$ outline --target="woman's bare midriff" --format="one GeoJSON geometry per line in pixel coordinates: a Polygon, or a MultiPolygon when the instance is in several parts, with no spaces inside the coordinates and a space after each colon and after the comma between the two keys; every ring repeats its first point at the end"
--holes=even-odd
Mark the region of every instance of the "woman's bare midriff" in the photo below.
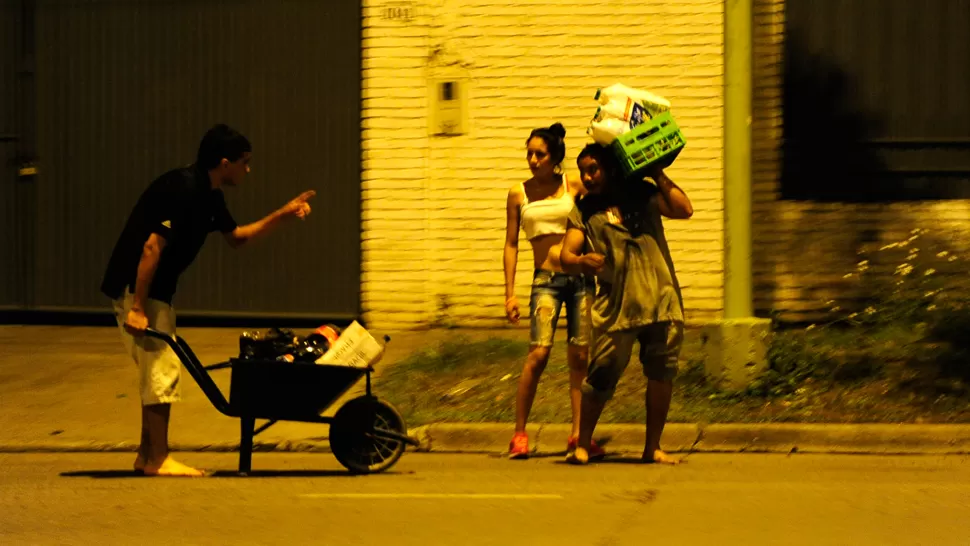
{"type": "Polygon", "coordinates": [[[537,237],[530,241],[533,249],[534,263],[535,269],[541,269],[554,272],[563,272],[560,260],[560,253],[563,240],[565,236],[562,234],[551,234],[537,237]]]}

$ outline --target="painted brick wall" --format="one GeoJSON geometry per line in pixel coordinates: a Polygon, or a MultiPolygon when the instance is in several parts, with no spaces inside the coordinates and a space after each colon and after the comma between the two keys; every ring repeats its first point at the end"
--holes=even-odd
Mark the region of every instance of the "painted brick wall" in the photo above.
{"type": "MultiPolygon", "coordinates": [[[[363,255],[362,298],[366,320],[385,328],[419,327],[435,321],[465,326],[499,326],[504,324],[502,262],[506,195],[511,185],[528,178],[523,142],[532,128],[560,121],[567,127],[566,173],[576,176],[575,156],[586,142],[585,128],[596,107],[592,97],[596,88],[618,82],[651,90],[672,100],[674,114],[688,139],[688,146],[668,174],[688,191],[697,211],[690,222],[667,222],[668,235],[684,291],[689,320],[698,321],[719,316],[722,305],[723,2],[719,0],[561,1],[444,0],[411,4],[410,20],[385,18],[388,6],[405,4],[364,0],[363,89],[363,255]],[[445,138],[428,136],[428,78],[445,74],[465,76],[469,83],[469,130],[465,136],[445,138]]],[[[521,239],[516,293],[527,302],[532,265],[528,241],[521,239]]]]}

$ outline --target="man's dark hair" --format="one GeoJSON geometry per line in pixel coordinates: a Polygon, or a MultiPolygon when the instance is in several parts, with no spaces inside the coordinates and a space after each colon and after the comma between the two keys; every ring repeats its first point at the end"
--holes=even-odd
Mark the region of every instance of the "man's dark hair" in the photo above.
{"type": "Polygon", "coordinates": [[[586,145],[581,151],[577,157],[577,166],[584,157],[590,157],[594,159],[604,171],[607,177],[609,184],[615,185],[623,182],[623,177],[620,165],[611,148],[594,142],[586,145]]]}
{"type": "Polygon", "coordinates": [[[205,170],[210,170],[218,166],[223,158],[231,162],[235,161],[242,157],[244,153],[252,151],[250,142],[244,135],[224,124],[218,124],[208,130],[202,139],[199,146],[196,163],[199,167],[205,170]]]}

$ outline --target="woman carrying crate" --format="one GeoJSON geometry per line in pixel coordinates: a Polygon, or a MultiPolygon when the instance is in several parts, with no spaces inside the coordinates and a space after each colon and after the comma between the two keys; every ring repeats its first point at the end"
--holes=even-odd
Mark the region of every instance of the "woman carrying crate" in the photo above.
{"type": "Polygon", "coordinates": [[[656,185],[637,177],[623,178],[612,149],[598,144],[590,144],[580,154],[577,161],[587,195],[569,217],[567,234],[561,250],[561,264],[565,271],[596,276],[598,287],[592,306],[592,330],[589,369],[582,387],[582,405],[578,448],[566,454],[568,463],[585,464],[594,454],[592,434],[606,402],[612,397],[619,379],[629,363],[634,343],[640,342],[639,358],[648,382],[645,398],[647,421],[643,462],[677,463],[661,449],[660,441],[670,403],[683,334],[684,316],[680,289],[665,236],[661,217],[686,220],[693,215],[693,208],[686,194],[666,176],[662,168],[651,166],[646,172],[656,185]]]}
{"type": "MultiPolygon", "coordinates": [[[[535,396],[540,376],[547,365],[557,324],[562,308],[566,309],[568,336],[567,360],[570,372],[570,396],[572,411],[572,431],[566,448],[572,450],[577,444],[582,383],[586,373],[590,327],[590,303],[593,293],[592,281],[580,274],[574,275],[564,273],[559,261],[561,245],[566,232],[566,219],[583,190],[579,180],[571,181],[563,174],[561,164],[565,155],[565,128],[557,122],[550,127],[533,130],[526,142],[528,164],[533,177],[510,188],[507,199],[507,223],[503,259],[505,279],[505,310],[508,320],[515,325],[520,317],[519,304],[514,292],[520,228],[524,230],[533,250],[534,272],[529,305],[531,318],[530,348],[517,388],[515,433],[510,443],[509,457],[515,459],[528,458],[529,449],[526,425],[535,396]]],[[[590,443],[590,456],[602,455],[599,448],[590,443]]]]}

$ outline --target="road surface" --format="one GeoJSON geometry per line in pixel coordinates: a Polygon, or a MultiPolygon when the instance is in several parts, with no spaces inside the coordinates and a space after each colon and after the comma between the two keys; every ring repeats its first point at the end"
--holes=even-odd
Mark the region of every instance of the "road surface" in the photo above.
{"type": "Polygon", "coordinates": [[[126,470],[134,457],[124,453],[62,454],[0,454],[0,545],[141,544],[190,545],[262,544],[402,545],[628,545],[765,544],[804,545],[843,544],[970,544],[970,470],[969,457],[911,457],[739,455],[694,454],[680,467],[643,466],[623,459],[580,468],[562,464],[559,457],[516,461],[488,455],[439,455],[407,453],[390,474],[349,477],[329,454],[254,453],[254,477],[234,477],[234,453],[178,454],[184,462],[215,470],[215,476],[201,479],[165,479],[136,477],[126,470]]]}

